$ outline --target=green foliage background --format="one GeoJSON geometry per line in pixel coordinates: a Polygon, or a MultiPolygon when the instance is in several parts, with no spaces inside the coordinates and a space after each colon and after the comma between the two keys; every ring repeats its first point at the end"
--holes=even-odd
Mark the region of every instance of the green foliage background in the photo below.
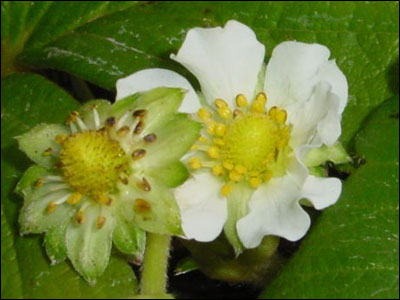
{"type": "Polygon", "coordinates": [[[95,287],[88,286],[72,269],[68,263],[50,266],[41,246],[43,240],[38,236],[19,237],[16,219],[22,200],[13,193],[16,182],[30,162],[17,150],[14,138],[40,122],[54,123],[61,122],[70,110],[78,105],[77,101],[59,87],[35,72],[41,69],[53,69],[65,71],[113,92],[116,80],[143,68],[163,67],[175,70],[189,77],[196,86],[194,79],[182,68],[169,59],[169,54],[178,50],[188,29],[198,26],[222,26],[228,19],[235,19],[248,25],[256,32],[258,39],[266,45],[268,58],[274,46],[285,40],[322,43],[329,47],[333,57],[348,78],[350,89],[349,103],[344,113],[342,141],[350,152],[366,159],[366,164],[355,170],[345,183],[343,195],[339,203],[322,214],[296,254],[262,293],[262,298],[333,298],[398,298],[399,278],[399,216],[398,125],[399,7],[396,1],[350,2],[230,1],[197,2],[85,1],[78,2],[56,1],[2,1],[1,8],[1,264],[1,298],[115,298],[128,297],[135,292],[137,284],[132,270],[122,258],[115,256],[106,272],[95,287]]]}

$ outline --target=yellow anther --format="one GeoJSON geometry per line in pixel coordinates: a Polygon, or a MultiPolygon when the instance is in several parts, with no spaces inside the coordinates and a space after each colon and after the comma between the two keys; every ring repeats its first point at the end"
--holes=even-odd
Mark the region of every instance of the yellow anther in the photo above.
{"type": "Polygon", "coordinates": [[[238,94],[236,97],[236,103],[238,107],[246,107],[248,103],[247,102],[247,98],[242,94],[238,94]]]}
{"type": "Polygon", "coordinates": [[[99,203],[104,204],[108,204],[106,203],[110,200],[109,199],[105,194],[102,194],[98,196],[95,200],[99,203]]]}
{"type": "Polygon", "coordinates": [[[208,139],[202,136],[200,136],[198,140],[200,142],[204,143],[208,143],[208,139]]]}
{"type": "Polygon", "coordinates": [[[83,224],[85,221],[85,216],[83,211],[81,210],[79,210],[75,216],[75,221],[79,224],[83,224]]]}
{"type": "Polygon", "coordinates": [[[209,125],[208,123],[207,129],[207,133],[211,135],[214,135],[215,134],[215,130],[216,124],[214,123],[210,123],[209,125]]]}
{"type": "Polygon", "coordinates": [[[236,182],[241,180],[242,179],[242,175],[237,172],[238,171],[232,170],[229,173],[229,177],[231,180],[236,182]]]}
{"type": "Polygon", "coordinates": [[[215,164],[212,168],[212,171],[215,176],[219,176],[223,175],[224,171],[224,169],[222,165],[218,164],[216,166],[215,164]]]}
{"type": "Polygon", "coordinates": [[[192,145],[190,149],[190,150],[194,151],[192,150],[198,150],[199,149],[198,145],[192,145]]]}
{"type": "Polygon", "coordinates": [[[100,229],[105,225],[106,221],[106,217],[102,216],[99,216],[96,221],[96,226],[99,230],[100,229]]]}
{"type": "Polygon", "coordinates": [[[221,194],[222,196],[226,196],[230,194],[233,190],[233,185],[231,183],[228,183],[224,184],[221,188],[221,194]]]}
{"type": "Polygon", "coordinates": [[[223,139],[219,138],[215,138],[213,141],[213,143],[219,146],[221,146],[225,145],[225,143],[223,139]]]}
{"type": "Polygon", "coordinates": [[[241,165],[235,165],[235,167],[234,168],[237,173],[241,174],[245,174],[247,171],[246,167],[245,167],[241,165]]]}
{"type": "Polygon", "coordinates": [[[82,194],[78,192],[74,192],[76,193],[71,194],[68,199],[67,202],[67,203],[71,205],[75,205],[75,204],[79,203],[82,198],[82,194]]]}
{"type": "Polygon", "coordinates": [[[252,112],[264,113],[265,111],[265,103],[261,102],[263,101],[258,101],[257,99],[254,101],[253,101],[251,109],[252,109],[252,112]]]}
{"type": "Polygon", "coordinates": [[[223,167],[227,169],[228,170],[232,170],[234,166],[231,162],[227,161],[223,161],[223,167]]]}
{"type": "Polygon", "coordinates": [[[267,97],[265,93],[263,92],[261,92],[257,94],[255,101],[256,101],[263,104],[264,105],[265,105],[267,101],[267,97]]]}
{"type": "Polygon", "coordinates": [[[226,134],[226,129],[227,129],[226,125],[221,123],[217,123],[215,127],[215,134],[218,136],[224,136],[225,132],[226,134]]]}
{"type": "Polygon", "coordinates": [[[255,177],[259,176],[260,172],[257,170],[253,170],[249,172],[249,175],[253,177],[255,177]]]}
{"type": "Polygon", "coordinates": [[[287,114],[286,110],[278,110],[276,114],[275,118],[278,123],[284,124],[286,122],[287,118],[287,114]]]}
{"type": "Polygon", "coordinates": [[[49,213],[50,213],[54,212],[57,206],[57,204],[53,201],[52,201],[47,205],[46,212],[49,213]]]}
{"type": "Polygon", "coordinates": [[[226,108],[227,107],[227,103],[224,100],[220,99],[216,99],[215,101],[215,105],[218,109],[222,108],[226,108]]]}
{"type": "Polygon", "coordinates": [[[279,109],[275,106],[271,108],[268,113],[271,118],[275,120],[276,119],[276,115],[278,110],[279,109]]]}
{"type": "Polygon", "coordinates": [[[260,177],[251,177],[249,181],[250,186],[253,188],[257,188],[260,184],[262,181],[260,177]]]}
{"type": "Polygon", "coordinates": [[[200,108],[197,113],[197,114],[201,120],[205,121],[211,118],[211,112],[204,108],[200,108]]]}
{"type": "Polygon", "coordinates": [[[223,107],[218,109],[218,113],[221,118],[225,120],[227,120],[231,117],[232,113],[231,109],[228,107],[223,107]]]}
{"type": "Polygon", "coordinates": [[[218,158],[219,156],[219,148],[215,146],[210,146],[212,147],[209,147],[207,151],[208,155],[212,158],[218,158]]]}
{"type": "Polygon", "coordinates": [[[189,162],[189,167],[192,169],[198,169],[202,167],[202,165],[200,159],[196,157],[192,157],[191,159],[190,157],[188,164],[189,162]]]}

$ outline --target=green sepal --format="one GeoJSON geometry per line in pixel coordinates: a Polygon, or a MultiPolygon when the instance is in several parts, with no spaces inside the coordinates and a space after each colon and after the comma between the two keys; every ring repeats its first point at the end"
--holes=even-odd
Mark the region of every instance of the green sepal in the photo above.
{"type": "Polygon", "coordinates": [[[149,177],[147,180],[151,186],[151,190],[146,192],[139,189],[135,186],[125,186],[125,190],[121,188],[121,195],[124,195],[119,199],[123,207],[122,212],[125,218],[134,222],[132,223],[145,231],[161,234],[176,235],[182,235],[180,212],[171,189],[165,187],[154,179],[149,177]]]}
{"type": "Polygon", "coordinates": [[[142,262],[146,243],[146,236],[145,232],[133,224],[132,220],[127,219],[123,213],[120,210],[125,208],[115,203],[114,214],[116,222],[114,231],[113,236],[113,242],[120,252],[124,254],[133,256],[136,263],[137,262],[142,262]]]}
{"type": "Polygon", "coordinates": [[[103,273],[107,266],[110,258],[112,243],[112,236],[115,225],[115,221],[111,213],[110,209],[105,208],[100,205],[94,204],[95,205],[90,205],[84,210],[85,220],[82,224],[78,224],[75,222],[70,222],[66,234],[67,254],[77,272],[81,274],[83,278],[91,284],[95,283],[97,278],[103,273]],[[106,222],[102,228],[98,228],[96,224],[98,216],[103,216],[106,218],[106,222]]]}
{"type": "Polygon", "coordinates": [[[53,265],[63,261],[67,258],[66,234],[67,226],[71,220],[66,218],[57,225],[52,227],[46,232],[44,242],[47,254],[50,260],[53,265]]]}
{"type": "Polygon", "coordinates": [[[55,140],[55,136],[62,134],[66,135],[70,133],[69,129],[65,126],[60,124],[39,124],[26,133],[20,136],[16,137],[20,148],[31,160],[37,164],[46,168],[52,167],[57,161],[54,155],[44,155],[44,153],[47,149],[51,149],[55,152],[59,151],[60,146],[55,140]]]}
{"type": "Polygon", "coordinates": [[[189,177],[190,173],[186,167],[183,163],[179,161],[175,161],[170,163],[165,166],[158,167],[150,169],[147,173],[149,176],[155,179],[167,187],[173,188],[178,186],[182,184],[189,177]]]}
{"type": "Polygon", "coordinates": [[[224,227],[224,232],[227,239],[234,249],[236,256],[239,256],[243,252],[244,248],[238,236],[236,227],[237,221],[247,215],[248,211],[248,203],[254,190],[244,182],[235,184],[232,192],[228,195],[227,200],[228,217],[224,227]]]}
{"type": "Polygon", "coordinates": [[[160,88],[156,88],[146,92],[138,93],[118,101],[114,104],[109,112],[110,116],[120,117],[125,113],[130,110],[133,112],[137,110],[146,110],[146,114],[144,119],[145,125],[143,135],[151,133],[158,128],[161,127],[170,120],[172,116],[176,113],[184,98],[185,92],[184,90],[177,88],[170,88],[162,87],[160,88]]]}
{"type": "Polygon", "coordinates": [[[50,174],[50,172],[44,168],[38,165],[33,165],[27,169],[16,186],[15,191],[19,196],[23,197],[27,197],[32,191],[34,187],[34,185],[40,178],[44,178],[46,176],[50,174]]]}
{"type": "Polygon", "coordinates": [[[141,160],[145,168],[156,168],[160,166],[164,166],[181,158],[185,154],[186,154],[191,147],[199,137],[202,126],[201,124],[190,119],[189,115],[180,113],[174,115],[174,117],[166,125],[155,132],[157,136],[157,141],[151,144],[143,146],[147,152],[146,156],[141,160]]]}
{"type": "Polygon", "coordinates": [[[330,161],[336,164],[340,164],[347,163],[351,162],[351,158],[349,156],[341,143],[338,142],[332,146],[328,147],[329,146],[324,145],[318,148],[314,148],[310,150],[304,158],[303,161],[307,167],[315,167],[320,165],[326,162],[326,161],[330,161]]]}
{"type": "Polygon", "coordinates": [[[95,107],[99,117],[100,124],[104,124],[104,123],[107,118],[109,114],[109,111],[111,107],[111,103],[109,101],[105,100],[91,100],[80,107],[78,111],[83,121],[90,129],[94,130],[96,129],[95,124],[94,118],[93,107],[95,107]]]}

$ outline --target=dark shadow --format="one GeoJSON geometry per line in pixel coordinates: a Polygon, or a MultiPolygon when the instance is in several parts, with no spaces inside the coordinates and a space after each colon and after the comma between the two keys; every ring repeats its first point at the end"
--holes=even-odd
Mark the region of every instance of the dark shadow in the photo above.
{"type": "Polygon", "coordinates": [[[389,68],[387,74],[387,78],[391,91],[396,94],[399,94],[399,58],[397,58],[397,59],[389,68]]]}

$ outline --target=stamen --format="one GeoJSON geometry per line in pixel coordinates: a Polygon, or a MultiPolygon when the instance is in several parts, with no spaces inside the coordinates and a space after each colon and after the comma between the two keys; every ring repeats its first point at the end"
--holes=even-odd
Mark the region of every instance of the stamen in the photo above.
{"type": "Polygon", "coordinates": [[[34,183],[34,187],[37,188],[39,188],[43,186],[43,182],[42,179],[37,179],[34,183]]]}
{"type": "Polygon", "coordinates": [[[189,167],[192,169],[198,169],[202,167],[202,165],[200,159],[196,157],[192,157],[191,159],[190,157],[188,164],[189,162],[189,167]]]}
{"type": "Polygon", "coordinates": [[[89,129],[88,128],[86,125],[78,115],[76,118],[76,121],[81,130],[81,131],[85,131],[89,129]]]}
{"type": "Polygon", "coordinates": [[[146,153],[146,150],[144,149],[138,149],[134,151],[131,156],[134,161],[138,160],[144,157],[146,153]]]}
{"type": "Polygon", "coordinates": [[[244,166],[238,164],[237,166],[236,164],[234,168],[235,170],[238,174],[244,174],[248,171],[247,170],[244,166]]]}
{"type": "Polygon", "coordinates": [[[78,131],[74,123],[69,123],[71,132],[74,134],[78,131]]]}
{"type": "Polygon", "coordinates": [[[225,132],[226,134],[226,129],[227,129],[226,125],[221,123],[217,123],[215,127],[215,134],[218,136],[224,136],[225,132]]]}
{"type": "Polygon", "coordinates": [[[218,164],[216,166],[215,164],[212,168],[212,171],[215,176],[220,176],[224,174],[224,169],[222,165],[218,164]]]}
{"type": "Polygon", "coordinates": [[[287,114],[286,110],[278,110],[276,114],[275,118],[278,123],[283,124],[286,122],[287,118],[287,114]]]}
{"type": "Polygon", "coordinates": [[[233,184],[229,182],[227,183],[226,183],[222,186],[221,191],[221,195],[225,197],[229,195],[233,190],[233,184]]]}
{"type": "Polygon", "coordinates": [[[61,135],[57,135],[55,138],[56,142],[61,145],[62,145],[67,138],[67,136],[63,134],[59,134],[61,135]]]}
{"type": "Polygon", "coordinates": [[[215,133],[216,122],[215,124],[214,122],[209,124],[208,123],[207,129],[207,133],[211,135],[214,135],[215,133]]]}
{"type": "Polygon", "coordinates": [[[225,144],[224,140],[220,138],[215,138],[213,141],[213,143],[219,146],[224,146],[225,144]]]}
{"type": "Polygon", "coordinates": [[[133,116],[133,117],[137,118],[136,117],[144,118],[146,114],[146,110],[142,109],[134,111],[133,116]]]}
{"type": "Polygon", "coordinates": [[[247,99],[245,95],[241,94],[238,94],[236,97],[236,103],[238,107],[246,107],[248,103],[247,104],[247,99]]]}
{"type": "Polygon", "coordinates": [[[222,108],[226,108],[228,106],[226,102],[222,99],[216,99],[215,101],[215,105],[218,109],[222,108]]]}
{"type": "Polygon", "coordinates": [[[208,143],[208,139],[202,136],[200,136],[198,140],[199,142],[204,143],[208,143]]]}
{"type": "Polygon", "coordinates": [[[67,202],[68,204],[73,205],[74,205],[80,202],[82,198],[82,194],[78,192],[74,192],[76,193],[71,194],[68,199],[67,202]]]}
{"type": "Polygon", "coordinates": [[[243,113],[242,112],[242,111],[238,109],[235,109],[233,112],[233,117],[235,118],[243,113]]]}
{"type": "Polygon", "coordinates": [[[229,178],[233,181],[237,182],[241,180],[242,179],[242,175],[237,172],[238,171],[232,170],[229,173],[229,178]]]}
{"type": "Polygon", "coordinates": [[[157,137],[156,134],[152,133],[147,135],[143,138],[146,143],[151,143],[155,141],[156,141],[157,137]]]}
{"type": "Polygon", "coordinates": [[[227,161],[223,161],[223,167],[227,169],[228,170],[232,170],[234,166],[231,162],[227,161]]]}
{"type": "Polygon", "coordinates": [[[129,126],[126,126],[126,125],[118,129],[116,133],[118,137],[123,137],[127,135],[127,134],[130,130],[129,126]]]}
{"type": "Polygon", "coordinates": [[[207,109],[203,108],[202,108],[198,110],[197,114],[201,120],[205,121],[211,118],[211,114],[207,109]]]}
{"type": "Polygon", "coordinates": [[[134,129],[134,132],[133,133],[137,135],[138,134],[140,134],[143,130],[144,128],[144,124],[142,120],[140,120],[137,124],[134,129]]]}
{"type": "Polygon", "coordinates": [[[138,213],[146,213],[150,211],[151,207],[150,203],[144,199],[140,198],[136,198],[134,202],[134,211],[138,213]]]}
{"type": "Polygon", "coordinates": [[[256,188],[260,185],[261,181],[262,181],[260,177],[251,177],[249,181],[250,185],[252,188],[256,188]]]}
{"type": "Polygon", "coordinates": [[[47,213],[51,213],[55,211],[57,205],[56,205],[54,201],[50,201],[46,209],[46,210],[47,213]]]}
{"type": "Polygon", "coordinates": [[[102,216],[99,216],[96,221],[96,225],[97,229],[100,229],[105,225],[106,221],[106,217],[102,216]]]}
{"type": "Polygon", "coordinates": [[[221,118],[225,120],[227,120],[231,117],[232,113],[231,109],[228,107],[222,107],[218,109],[218,113],[221,118]]]}
{"type": "Polygon", "coordinates": [[[92,111],[93,109],[93,116],[95,125],[95,129],[98,130],[100,127],[100,118],[98,112],[95,105],[94,107],[93,105],[92,111]]]}
{"type": "Polygon", "coordinates": [[[79,209],[75,216],[75,221],[80,225],[84,223],[86,219],[84,213],[85,209],[91,204],[89,202],[85,202],[79,209]]]}
{"type": "Polygon", "coordinates": [[[265,105],[267,101],[267,97],[265,93],[263,92],[259,92],[261,93],[258,93],[256,97],[256,101],[262,103],[264,105],[265,105]]]}
{"type": "Polygon", "coordinates": [[[137,186],[144,191],[148,192],[151,191],[151,186],[149,182],[143,177],[142,180],[137,182],[137,186]]]}
{"type": "Polygon", "coordinates": [[[218,158],[219,156],[219,148],[215,146],[210,146],[212,147],[209,147],[207,151],[208,155],[212,158],[218,158]]]}
{"type": "Polygon", "coordinates": [[[110,127],[114,126],[116,122],[115,117],[110,117],[106,119],[106,124],[109,128],[110,127]]]}
{"type": "Polygon", "coordinates": [[[128,117],[129,116],[129,112],[127,112],[118,120],[117,125],[116,127],[119,128],[122,126],[128,117]]]}
{"type": "Polygon", "coordinates": [[[51,156],[53,153],[53,149],[54,148],[50,147],[43,152],[43,156],[51,156]]]}

